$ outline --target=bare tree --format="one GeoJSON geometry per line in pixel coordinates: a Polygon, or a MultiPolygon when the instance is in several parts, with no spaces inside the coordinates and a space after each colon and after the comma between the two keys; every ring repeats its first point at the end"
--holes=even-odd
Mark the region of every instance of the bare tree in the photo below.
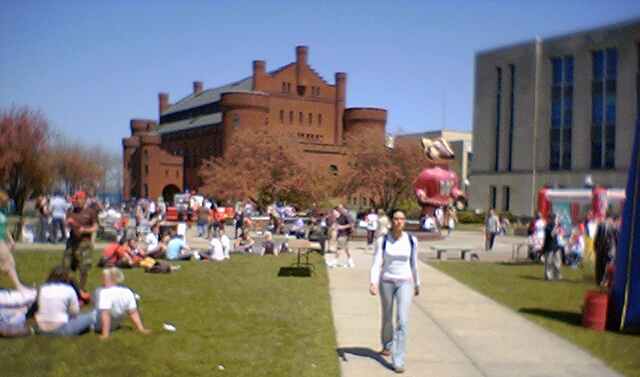
{"type": "MultiPolygon", "coordinates": [[[[23,211],[25,202],[35,194],[45,191],[51,181],[49,141],[50,134],[48,121],[42,113],[25,106],[21,107],[13,106],[7,110],[0,110],[0,185],[9,195],[15,201],[16,209],[20,217],[18,229],[22,229],[23,219],[23,211]]],[[[16,232],[16,236],[20,237],[20,232],[16,232]]]]}

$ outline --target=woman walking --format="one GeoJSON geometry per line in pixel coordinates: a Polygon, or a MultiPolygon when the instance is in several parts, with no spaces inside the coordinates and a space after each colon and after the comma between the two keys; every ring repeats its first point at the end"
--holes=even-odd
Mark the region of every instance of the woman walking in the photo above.
{"type": "Polygon", "coordinates": [[[11,281],[18,290],[22,290],[26,289],[19,280],[16,270],[15,261],[12,254],[12,251],[15,247],[15,243],[7,226],[7,218],[3,211],[3,210],[8,204],[9,197],[4,191],[0,190],[0,272],[4,272],[8,275],[11,281]]]}
{"type": "Polygon", "coordinates": [[[373,263],[370,273],[370,282],[369,293],[374,296],[380,293],[382,312],[382,320],[381,335],[382,349],[379,353],[384,356],[392,356],[392,363],[395,372],[402,373],[406,370],[404,363],[409,311],[413,295],[418,296],[420,283],[417,267],[417,239],[404,231],[406,218],[404,212],[395,209],[392,213],[392,228],[389,234],[379,237],[376,241],[376,249],[373,263]],[[394,302],[396,306],[396,325],[394,330],[392,317],[394,302]]]}

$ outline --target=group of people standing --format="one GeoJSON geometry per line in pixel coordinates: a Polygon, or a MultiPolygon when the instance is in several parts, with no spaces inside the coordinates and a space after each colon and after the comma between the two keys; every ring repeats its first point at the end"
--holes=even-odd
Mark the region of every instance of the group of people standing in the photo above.
{"type": "Polygon", "coordinates": [[[531,223],[528,230],[529,236],[528,241],[530,249],[530,257],[535,260],[544,260],[545,266],[545,280],[557,280],[562,278],[560,271],[562,264],[576,268],[586,262],[590,264],[595,262],[595,283],[601,285],[606,285],[608,280],[607,266],[611,266],[615,258],[620,222],[618,216],[608,216],[600,220],[590,211],[583,222],[571,224],[571,221],[557,214],[552,213],[545,219],[542,214],[538,213],[531,223]]]}
{"type": "Polygon", "coordinates": [[[458,221],[457,212],[454,206],[452,204],[444,207],[436,207],[432,214],[425,214],[420,220],[420,228],[430,233],[440,232],[440,229],[447,228],[447,237],[451,234],[455,228],[458,221]]]}

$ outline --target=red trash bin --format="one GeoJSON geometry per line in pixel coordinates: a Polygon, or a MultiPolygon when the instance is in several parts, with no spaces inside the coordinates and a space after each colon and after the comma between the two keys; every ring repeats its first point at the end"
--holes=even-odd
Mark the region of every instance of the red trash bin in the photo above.
{"type": "Polygon", "coordinates": [[[608,293],[597,291],[588,291],[585,295],[582,322],[583,326],[598,331],[604,331],[606,327],[608,300],[608,293]]]}

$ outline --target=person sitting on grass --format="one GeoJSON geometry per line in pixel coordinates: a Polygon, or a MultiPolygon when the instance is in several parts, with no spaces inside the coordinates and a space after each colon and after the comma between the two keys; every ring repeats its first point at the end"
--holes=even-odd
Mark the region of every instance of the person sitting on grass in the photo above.
{"type": "Polygon", "coordinates": [[[202,253],[201,256],[205,259],[216,261],[221,261],[225,259],[224,248],[222,243],[219,237],[214,237],[211,238],[209,245],[209,251],[206,253],[202,253]]]}
{"type": "Polygon", "coordinates": [[[114,242],[110,243],[105,247],[103,251],[102,256],[98,263],[98,267],[112,267],[116,265],[120,258],[126,245],[126,237],[122,236],[118,242],[114,242]]]}
{"type": "Polygon", "coordinates": [[[220,228],[218,232],[220,241],[222,245],[223,249],[224,258],[226,259],[230,259],[231,244],[231,240],[230,239],[225,233],[224,226],[220,228]]]}
{"type": "Polygon", "coordinates": [[[190,260],[193,254],[190,247],[187,244],[182,235],[174,234],[168,244],[166,254],[166,258],[169,260],[190,260]]]}
{"type": "Polygon", "coordinates": [[[20,290],[0,288],[0,337],[12,337],[27,336],[31,334],[31,330],[27,323],[27,314],[30,308],[36,300],[37,296],[37,290],[28,288],[20,290]]]}
{"type": "Polygon", "coordinates": [[[272,239],[272,233],[267,231],[266,233],[265,231],[265,240],[263,241],[261,254],[262,256],[267,255],[273,255],[277,256],[278,252],[272,239]]]}
{"type": "Polygon", "coordinates": [[[125,246],[121,249],[122,251],[116,264],[117,267],[124,268],[128,268],[137,267],[142,260],[146,257],[145,251],[139,247],[137,239],[132,238],[127,241],[125,246]]]}
{"type": "Polygon", "coordinates": [[[80,313],[80,309],[77,293],[73,286],[73,282],[68,273],[68,270],[61,266],[57,266],[50,273],[46,283],[40,287],[37,302],[38,307],[35,316],[38,332],[44,335],[71,336],[81,334],[89,330],[95,323],[95,316],[93,312],[84,313],[80,313]]]}
{"type": "Polygon", "coordinates": [[[119,327],[122,316],[128,315],[137,330],[144,334],[148,334],[152,331],[144,327],[138,311],[135,297],[133,292],[127,287],[120,285],[124,280],[124,274],[118,268],[112,267],[102,271],[103,286],[97,289],[94,295],[96,304],[96,331],[100,333],[100,338],[105,339],[109,337],[111,332],[119,327]]]}
{"type": "Polygon", "coordinates": [[[146,245],[146,255],[154,258],[158,258],[164,256],[166,249],[167,244],[164,241],[164,237],[160,237],[160,228],[159,224],[155,224],[152,228],[150,232],[146,235],[144,241],[146,245]]]}
{"type": "Polygon", "coordinates": [[[250,236],[248,231],[244,231],[239,238],[235,240],[235,250],[240,252],[247,253],[252,253],[253,251],[253,246],[255,245],[255,241],[250,236]]]}
{"type": "Polygon", "coordinates": [[[584,225],[579,223],[579,226],[574,227],[569,241],[568,248],[567,260],[569,265],[574,268],[577,268],[582,261],[584,253],[585,248],[584,231],[584,225]]]}

